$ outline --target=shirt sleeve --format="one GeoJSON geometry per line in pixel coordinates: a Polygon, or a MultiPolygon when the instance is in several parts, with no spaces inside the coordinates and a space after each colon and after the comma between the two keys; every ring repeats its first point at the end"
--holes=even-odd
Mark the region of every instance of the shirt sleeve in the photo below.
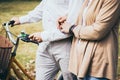
{"type": "Polygon", "coordinates": [[[54,29],[56,30],[48,31],[47,30],[40,33],[41,39],[42,37],[43,42],[50,41],[48,42],[60,40],[70,37],[72,35],[63,33],[58,29],[54,29]]]}
{"type": "Polygon", "coordinates": [[[75,28],[74,28],[73,32],[74,32],[75,37],[82,39],[89,40],[100,40],[106,36],[111,31],[118,19],[120,15],[119,16],[120,2],[119,0],[105,0],[105,2],[104,2],[102,7],[99,13],[96,18],[96,20],[92,25],[88,26],[83,26],[79,25],[75,28]]]}
{"type": "Polygon", "coordinates": [[[34,10],[30,11],[27,15],[23,16],[22,15],[19,19],[21,24],[26,23],[30,23],[40,21],[42,19],[43,9],[44,4],[44,0],[40,2],[40,3],[37,7],[36,6],[34,10]]]}

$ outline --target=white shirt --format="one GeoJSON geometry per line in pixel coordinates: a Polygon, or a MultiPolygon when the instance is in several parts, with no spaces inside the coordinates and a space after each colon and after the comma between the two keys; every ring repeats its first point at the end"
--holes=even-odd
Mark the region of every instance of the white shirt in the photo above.
{"type": "Polygon", "coordinates": [[[41,36],[43,41],[51,41],[58,40],[69,37],[70,35],[62,33],[61,33],[59,29],[57,29],[57,22],[58,18],[66,14],[67,14],[68,7],[69,3],[69,0],[43,0],[36,8],[27,15],[20,17],[20,23],[25,23],[36,22],[42,20],[43,27],[44,31],[40,33],[42,34],[40,34],[41,36]]]}

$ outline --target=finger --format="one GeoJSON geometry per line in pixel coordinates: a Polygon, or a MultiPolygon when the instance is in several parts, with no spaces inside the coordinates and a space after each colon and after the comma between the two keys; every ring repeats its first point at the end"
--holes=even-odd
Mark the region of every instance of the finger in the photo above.
{"type": "Polygon", "coordinates": [[[60,23],[64,23],[66,20],[64,17],[59,20],[60,23]]]}
{"type": "Polygon", "coordinates": [[[58,26],[58,30],[60,28],[61,22],[62,17],[61,16],[58,20],[57,24],[58,26]]]}
{"type": "Polygon", "coordinates": [[[43,41],[40,39],[36,41],[41,42],[43,41]]]}
{"type": "Polygon", "coordinates": [[[58,24],[57,22],[58,26],[58,29],[62,29],[59,27],[66,21],[66,17],[62,16],[64,17],[60,17],[58,20],[58,24]]]}
{"type": "Polygon", "coordinates": [[[57,27],[59,30],[60,26],[59,22],[57,22],[57,23],[57,27]]]}
{"type": "Polygon", "coordinates": [[[35,35],[34,35],[29,38],[32,40],[36,40],[36,39],[35,35]]]}
{"type": "Polygon", "coordinates": [[[63,29],[61,24],[59,27],[59,30],[63,29]]]}
{"type": "Polygon", "coordinates": [[[60,18],[58,18],[59,23],[60,22],[62,18],[61,16],[60,18]]]}
{"type": "Polygon", "coordinates": [[[36,37],[35,36],[34,41],[41,42],[42,42],[41,38],[36,37]]]}
{"type": "Polygon", "coordinates": [[[32,38],[33,38],[34,34],[31,34],[27,37],[32,38]]]}
{"type": "Polygon", "coordinates": [[[61,25],[58,25],[58,29],[61,29],[61,25]]]}
{"type": "Polygon", "coordinates": [[[62,29],[62,27],[64,23],[60,23],[60,26],[59,24],[58,29],[62,29]]]}
{"type": "Polygon", "coordinates": [[[66,20],[66,18],[64,17],[60,17],[58,20],[59,25],[60,24],[65,22],[66,20]]]}
{"type": "Polygon", "coordinates": [[[16,25],[20,24],[19,17],[14,17],[10,19],[15,21],[14,25],[16,25]]]}
{"type": "Polygon", "coordinates": [[[35,40],[39,40],[39,38],[37,37],[35,37],[35,40]]]}
{"type": "Polygon", "coordinates": [[[64,27],[64,24],[66,23],[62,23],[61,25],[61,29],[65,28],[64,27]]]}
{"type": "Polygon", "coordinates": [[[63,29],[59,30],[64,33],[64,30],[63,29]]]}
{"type": "Polygon", "coordinates": [[[36,40],[35,36],[33,36],[32,40],[36,40]]]}
{"type": "Polygon", "coordinates": [[[63,16],[62,18],[61,16],[58,21],[61,22],[65,21],[64,20],[63,16]]]}

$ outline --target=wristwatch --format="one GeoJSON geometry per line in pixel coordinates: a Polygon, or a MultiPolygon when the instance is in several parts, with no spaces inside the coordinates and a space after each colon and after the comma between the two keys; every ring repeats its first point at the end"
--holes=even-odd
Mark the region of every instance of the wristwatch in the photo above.
{"type": "Polygon", "coordinates": [[[73,30],[76,26],[77,25],[72,25],[69,29],[69,33],[73,35],[73,30]]]}

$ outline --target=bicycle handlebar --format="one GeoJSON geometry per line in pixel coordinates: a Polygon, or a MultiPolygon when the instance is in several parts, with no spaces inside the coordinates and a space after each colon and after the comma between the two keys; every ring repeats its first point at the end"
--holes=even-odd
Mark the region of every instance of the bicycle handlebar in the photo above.
{"type": "Polygon", "coordinates": [[[5,29],[7,34],[8,34],[8,36],[11,42],[15,45],[16,44],[16,40],[13,38],[13,34],[12,34],[9,29],[10,25],[12,27],[14,24],[16,22],[12,20],[12,21],[7,22],[2,25],[5,29]]]}
{"type": "MultiPolygon", "coordinates": [[[[3,24],[4,29],[5,27],[6,33],[7,33],[9,38],[11,42],[15,45],[17,42],[13,37],[14,36],[16,36],[10,32],[9,28],[10,26],[13,27],[15,22],[13,19],[12,21],[10,21],[6,23],[3,24]]],[[[24,33],[26,32],[21,32],[21,35],[18,37],[17,35],[17,38],[19,38],[23,41],[26,42],[30,42],[34,43],[38,45],[39,43],[36,41],[30,40],[29,35],[29,34],[24,33]]]]}
{"type": "Polygon", "coordinates": [[[6,23],[3,24],[3,26],[6,26],[6,24],[11,25],[11,27],[13,27],[15,22],[13,19],[12,21],[10,21],[6,23]]]}

